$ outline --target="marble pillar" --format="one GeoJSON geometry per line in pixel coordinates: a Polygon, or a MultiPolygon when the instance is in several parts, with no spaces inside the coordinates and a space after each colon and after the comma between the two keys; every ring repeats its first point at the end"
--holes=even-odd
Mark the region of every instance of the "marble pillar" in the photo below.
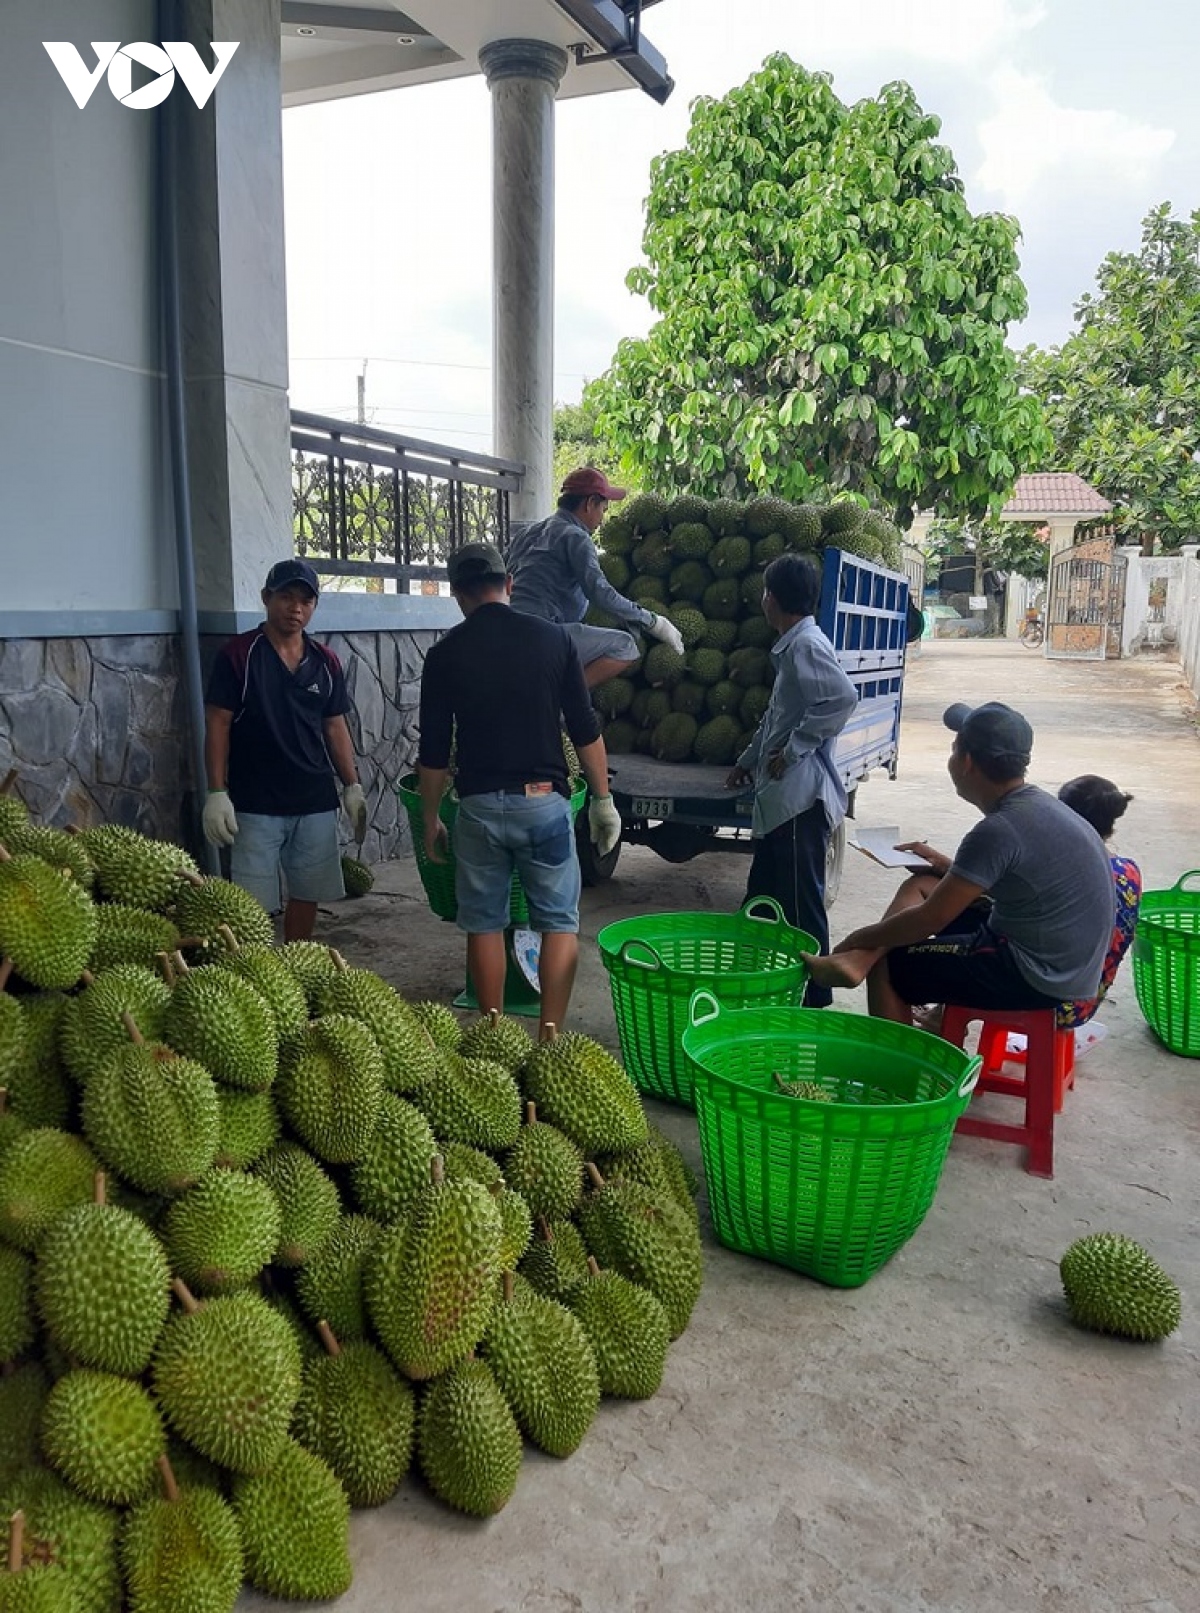
{"type": "Polygon", "coordinates": [[[567,53],[553,44],[531,39],[510,39],[491,42],[480,51],[480,63],[491,89],[493,106],[493,387],[496,454],[526,464],[522,490],[511,498],[512,519],[529,520],[546,515],[554,506],[556,491],[552,486],[554,379],[553,372],[554,277],[554,99],[567,65],[567,53]]]}
{"type": "Polygon", "coordinates": [[[207,40],[239,40],[239,47],[204,110],[177,92],[172,104],[178,123],[183,338],[192,512],[199,610],[213,623],[236,611],[259,611],[262,580],[274,561],[292,552],[292,538],[280,65],[280,0],[181,0],[186,36],[207,56],[207,40]]]}

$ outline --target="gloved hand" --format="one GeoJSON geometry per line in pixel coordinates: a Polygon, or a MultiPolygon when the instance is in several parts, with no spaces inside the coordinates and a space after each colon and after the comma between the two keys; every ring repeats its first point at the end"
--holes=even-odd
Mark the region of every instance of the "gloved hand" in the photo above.
{"type": "Polygon", "coordinates": [[[590,837],[599,856],[604,857],[617,845],[621,834],[621,819],[610,795],[601,797],[593,797],[588,808],[590,837]]]}
{"type": "Polygon", "coordinates": [[[652,620],[645,630],[648,635],[668,645],[679,655],[684,655],[684,643],[678,629],[666,616],[652,614],[652,620]]]}
{"type": "Polygon", "coordinates": [[[239,828],[231,798],[226,790],[209,790],[202,815],[202,825],[206,840],[214,846],[232,846],[239,828]]]}
{"type": "Polygon", "coordinates": [[[355,839],[360,845],[365,837],[367,825],[367,805],[362,785],[356,782],[343,787],[342,798],[342,806],[350,822],[355,839]]]}

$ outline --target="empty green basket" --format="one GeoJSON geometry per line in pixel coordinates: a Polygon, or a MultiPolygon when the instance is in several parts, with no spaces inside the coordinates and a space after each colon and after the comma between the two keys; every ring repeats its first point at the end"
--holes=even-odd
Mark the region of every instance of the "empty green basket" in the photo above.
{"type": "Polygon", "coordinates": [[[970,1100],[982,1061],[933,1035],[894,1023],[831,1010],[771,1007],[727,1011],[709,991],[698,991],[692,998],[682,1047],[695,1068],[695,1101],[709,1202],[716,1236],[728,1247],[790,1267],[836,1287],[858,1287],[877,1271],[916,1231],[932,1203],[956,1121],[970,1100]],[[830,1101],[783,1095],[776,1086],[776,1078],[815,1083],[830,1101]]]}
{"type": "Polygon", "coordinates": [[[1200,880],[1200,869],[1185,873],[1172,889],[1142,892],[1132,952],[1135,989],[1139,1006],[1150,1027],[1171,1052],[1188,1057],[1200,1057],[1200,890],[1185,889],[1188,881],[1200,880]]]}

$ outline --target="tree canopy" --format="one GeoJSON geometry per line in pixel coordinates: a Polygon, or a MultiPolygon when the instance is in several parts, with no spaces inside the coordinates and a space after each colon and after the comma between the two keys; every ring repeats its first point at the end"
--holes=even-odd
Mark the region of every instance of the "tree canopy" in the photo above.
{"type": "Polygon", "coordinates": [[[811,73],[781,53],[722,100],[697,100],[685,146],[653,162],[643,245],[646,261],[627,276],[630,289],[646,295],[658,318],[647,338],[622,341],[612,366],[590,389],[601,433],[620,449],[625,473],[643,487],[737,497],[763,490],[800,501],[818,490],[854,492],[908,520],[917,506],[979,516],[1006,493],[1020,470],[1042,459],[1048,446],[1038,401],[1020,391],[1005,330],[1027,310],[1015,247],[1019,227],[1009,216],[970,213],[950,150],[936,141],[940,121],[922,110],[908,84],[896,82],[849,108],[835,95],[828,73],[811,73]]]}
{"type": "Polygon", "coordinates": [[[1027,350],[1022,359],[1025,381],[1042,399],[1060,465],[1085,477],[1114,503],[1117,530],[1134,535],[1154,533],[1168,550],[1200,532],[1200,242],[1200,210],[1186,220],[1172,218],[1170,203],[1163,203],[1144,218],[1140,252],[1108,254],[1097,273],[1098,293],[1084,295],[1074,310],[1078,328],[1061,347],[1027,350]]]}

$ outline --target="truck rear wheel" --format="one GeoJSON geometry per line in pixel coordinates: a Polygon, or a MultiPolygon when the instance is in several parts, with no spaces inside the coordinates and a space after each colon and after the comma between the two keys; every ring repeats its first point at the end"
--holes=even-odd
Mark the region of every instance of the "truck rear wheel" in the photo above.
{"type": "Polygon", "coordinates": [[[620,856],[621,840],[603,857],[599,856],[590,837],[586,807],[578,816],[575,823],[576,846],[583,886],[589,887],[606,882],[613,874],[620,856]]]}

